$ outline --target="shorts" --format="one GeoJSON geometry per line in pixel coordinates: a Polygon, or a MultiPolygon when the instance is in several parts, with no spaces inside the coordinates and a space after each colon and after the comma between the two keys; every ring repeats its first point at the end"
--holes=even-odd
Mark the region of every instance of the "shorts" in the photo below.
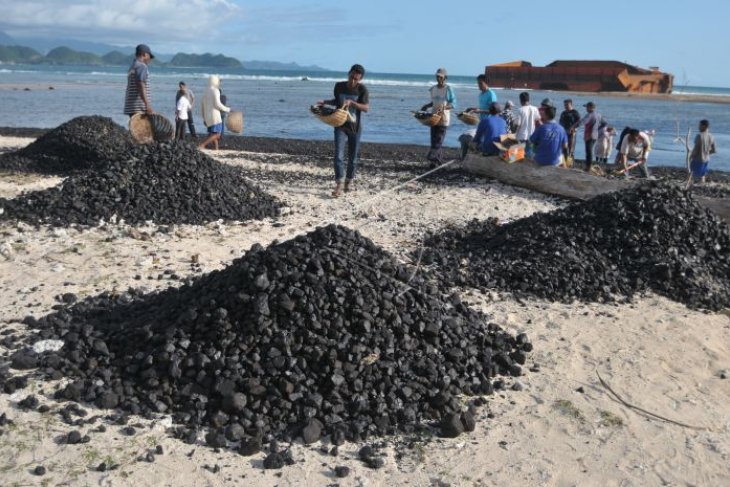
{"type": "Polygon", "coordinates": [[[691,172],[694,177],[705,177],[708,172],[709,162],[695,161],[691,161],[690,166],[691,172]]]}
{"type": "Polygon", "coordinates": [[[223,123],[219,123],[208,127],[207,130],[209,134],[221,134],[223,131],[223,123]]]}

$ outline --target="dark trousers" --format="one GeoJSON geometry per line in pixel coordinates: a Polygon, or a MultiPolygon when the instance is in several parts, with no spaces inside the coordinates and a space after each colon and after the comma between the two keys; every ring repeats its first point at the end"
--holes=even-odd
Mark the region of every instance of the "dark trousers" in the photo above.
{"type": "Polygon", "coordinates": [[[427,156],[428,160],[435,163],[444,163],[443,152],[442,146],[445,139],[447,127],[438,125],[430,127],[430,132],[431,148],[427,156]]]}
{"type": "Polygon", "coordinates": [[[590,170],[593,164],[594,148],[597,139],[586,139],[585,142],[586,160],[585,158],[586,164],[586,171],[590,170]]]}
{"type": "Polygon", "coordinates": [[[190,133],[193,137],[197,137],[196,131],[193,118],[193,114],[192,110],[188,110],[188,116],[187,125],[190,133]]]}
{"type": "Polygon", "coordinates": [[[188,121],[177,118],[176,120],[175,139],[178,140],[182,140],[184,139],[185,131],[185,127],[187,122],[188,121]]]}
{"type": "Polygon", "coordinates": [[[570,156],[573,157],[575,149],[577,137],[577,133],[568,131],[568,143],[569,147],[568,151],[570,156]]]}

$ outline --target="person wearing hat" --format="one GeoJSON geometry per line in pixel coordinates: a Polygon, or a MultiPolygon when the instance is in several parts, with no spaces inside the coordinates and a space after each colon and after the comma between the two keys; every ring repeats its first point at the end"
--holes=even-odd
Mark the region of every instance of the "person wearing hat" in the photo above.
{"type": "Polygon", "coordinates": [[[362,128],[362,112],[369,112],[369,89],[361,82],[365,75],[365,68],[359,64],[355,64],[350,67],[347,80],[338,82],[334,85],[334,98],[327,100],[319,100],[316,105],[334,105],[338,108],[347,110],[350,116],[343,126],[334,128],[335,155],[334,160],[335,179],[336,185],[331,197],[337,198],[341,196],[343,192],[353,191],[359,157],[362,128]],[[345,148],[346,144],[348,151],[347,167],[345,169],[345,148]]]}
{"type": "Polygon", "coordinates": [[[591,101],[584,105],[587,111],[586,115],[572,126],[570,130],[576,130],[580,125],[584,125],[585,159],[586,163],[585,170],[589,172],[593,164],[594,148],[598,135],[598,129],[602,117],[599,113],[595,111],[596,105],[591,101]]]}
{"type": "Polygon", "coordinates": [[[568,158],[568,137],[566,131],[560,124],[555,121],[556,111],[556,107],[551,99],[545,98],[541,103],[539,110],[542,123],[534,132],[530,138],[530,142],[535,146],[534,159],[537,164],[542,165],[550,165],[554,166],[559,165],[568,158]]]}
{"type": "Polygon", "coordinates": [[[481,120],[478,126],[473,142],[478,148],[481,153],[485,155],[499,155],[499,149],[493,144],[500,141],[500,136],[508,133],[506,121],[500,115],[502,108],[498,103],[494,102],[489,105],[489,111],[487,117],[481,120]]]}
{"type": "Polygon", "coordinates": [[[150,114],[154,113],[152,106],[149,83],[149,74],[148,65],[154,57],[149,47],[145,44],[140,44],[136,47],[135,54],[135,58],[127,74],[127,83],[124,108],[124,114],[131,116],[137,113],[145,113],[150,114]]]}
{"type": "Polygon", "coordinates": [[[445,139],[447,129],[450,124],[450,112],[455,106],[456,102],[456,98],[452,89],[446,82],[448,76],[445,68],[439,68],[436,72],[435,76],[438,83],[430,88],[431,102],[425,105],[420,109],[424,111],[431,107],[434,112],[441,113],[441,119],[437,125],[430,127],[430,150],[426,158],[431,162],[431,167],[445,163],[442,146],[445,139]]]}

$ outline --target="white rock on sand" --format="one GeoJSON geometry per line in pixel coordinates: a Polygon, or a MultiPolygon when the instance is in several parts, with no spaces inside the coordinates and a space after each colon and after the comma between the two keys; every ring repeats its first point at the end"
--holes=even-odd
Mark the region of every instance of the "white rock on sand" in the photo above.
{"type": "MultiPolygon", "coordinates": [[[[382,486],[405,485],[624,485],[730,485],[730,384],[719,372],[730,369],[730,318],[725,314],[704,314],[651,294],[627,305],[563,304],[532,300],[519,302],[497,292],[483,294],[466,288],[463,300],[493,315],[494,321],[515,332],[527,331],[535,346],[527,367],[538,364],[540,372],[529,372],[518,380],[524,389],[489,397],[473,434],[406,447],[407,442],[388,437],[386,467],[374,472],[355,460],[358,445],[345,444],[337,458],[319,453],[319,445],[293,445],[294,458],[303,461],[280,471],[262,471],[263,454],[244,458],[232,451],[217,452],[200,445],[188,445],[165,435],[166,421],[130,420],[141,424],[135,437],[122,436],[119,426],[108,426],[105,433],[92,433],[92,425],[80,428],[92,442],[72,447],[55,444],[54,438],[71,430],[55,414],[18,411],[9,396],[0,394],[0,412],[6,412],[15,424],[0,428],[0,480],[3,485],[48,483],[52,485],[217,485],[306,486],[327,484],[382,486]],[[136,459],[159,443],[165,451],[150,464],[136,459]],[[336,479],[332,472],[336,465],[348,465],[353,472],[346,479],[336,479]],[[118,464],[118,469],[101,473],[94,470],[102,462],[118,464]],[[48,472],[41,478],[30,473],[36,465],[44,465],[48,472]],[[599,381],[599,374],[623,402],[599,381]],[[675,422],[646,415],[639,408],[675,422]]],[[[104,291],[144,285],[152,289],[174,285],[178,281],[158,280],[165,270],[188,276],[192,259],[198,259],[205,272],[225,266],[253,244],[286,239],[333,221],[356,229],[403,260],[418,244],[425,230],[479,218],[513,219],[556,208],[555,200],[514,188],[483,182],[441,185],[417,182],[378,198],[367,187],[338,200],[329,198],[331,169],[288,162],[254,162],[244,153],[216,152],[222,162],[240,165],[262,175],[260,183],[270,192],[288,202],[290,211],[275,221],[165,228],[105,226],[87,230],[68,229],[61,231],[0,222],[0,242],[7,251],[0,260],[0,328],[26,333],[19,321],[26,315],[48,314],[58,294],[73,292],[81,298],[104,291]],[[280,183],[268,175],[290,171],[315,177],[299,184],[280,183]]],[[[23,191],[58,183],[40,177],[0,174],[0,197],[12,197],[23,191]]],[[[34,382],[16,399],[30,393],[52,393],[53,384],[34,382]]],[[[393,175],[366,176],[382,189],[395,185],[393,175]]],[[[0,136],[0,148],[16,143],[0,136]]],[[[89,408],[91,416],[107,413],[89,408]]],[[[42,404],[57,405],[42,397],[42,404]]]]}

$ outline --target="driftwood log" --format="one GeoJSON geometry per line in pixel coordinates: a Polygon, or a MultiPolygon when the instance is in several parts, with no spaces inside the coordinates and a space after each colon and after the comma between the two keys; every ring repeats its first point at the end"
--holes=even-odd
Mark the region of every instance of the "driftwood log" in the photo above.
{"type": "MultiPolygon", "coordinates": [[[[484,156],[470,153],[462,163],[462,167],[469,172],[494,179],[510,185],[521,187],[546,194],[581,200],[586,200],[605,193],[622,190],[638,183],[634,180],[610,179],[588,174],[582,170],[561,168],[552,166],[540,166],[532,161],[526,160],[515,163],[507,163],[495,156],[484,156]]],[[[726,221],[730,223],[730,200],[695,196],[695,200],[704,206],[709,208],[726,221]]]]}

